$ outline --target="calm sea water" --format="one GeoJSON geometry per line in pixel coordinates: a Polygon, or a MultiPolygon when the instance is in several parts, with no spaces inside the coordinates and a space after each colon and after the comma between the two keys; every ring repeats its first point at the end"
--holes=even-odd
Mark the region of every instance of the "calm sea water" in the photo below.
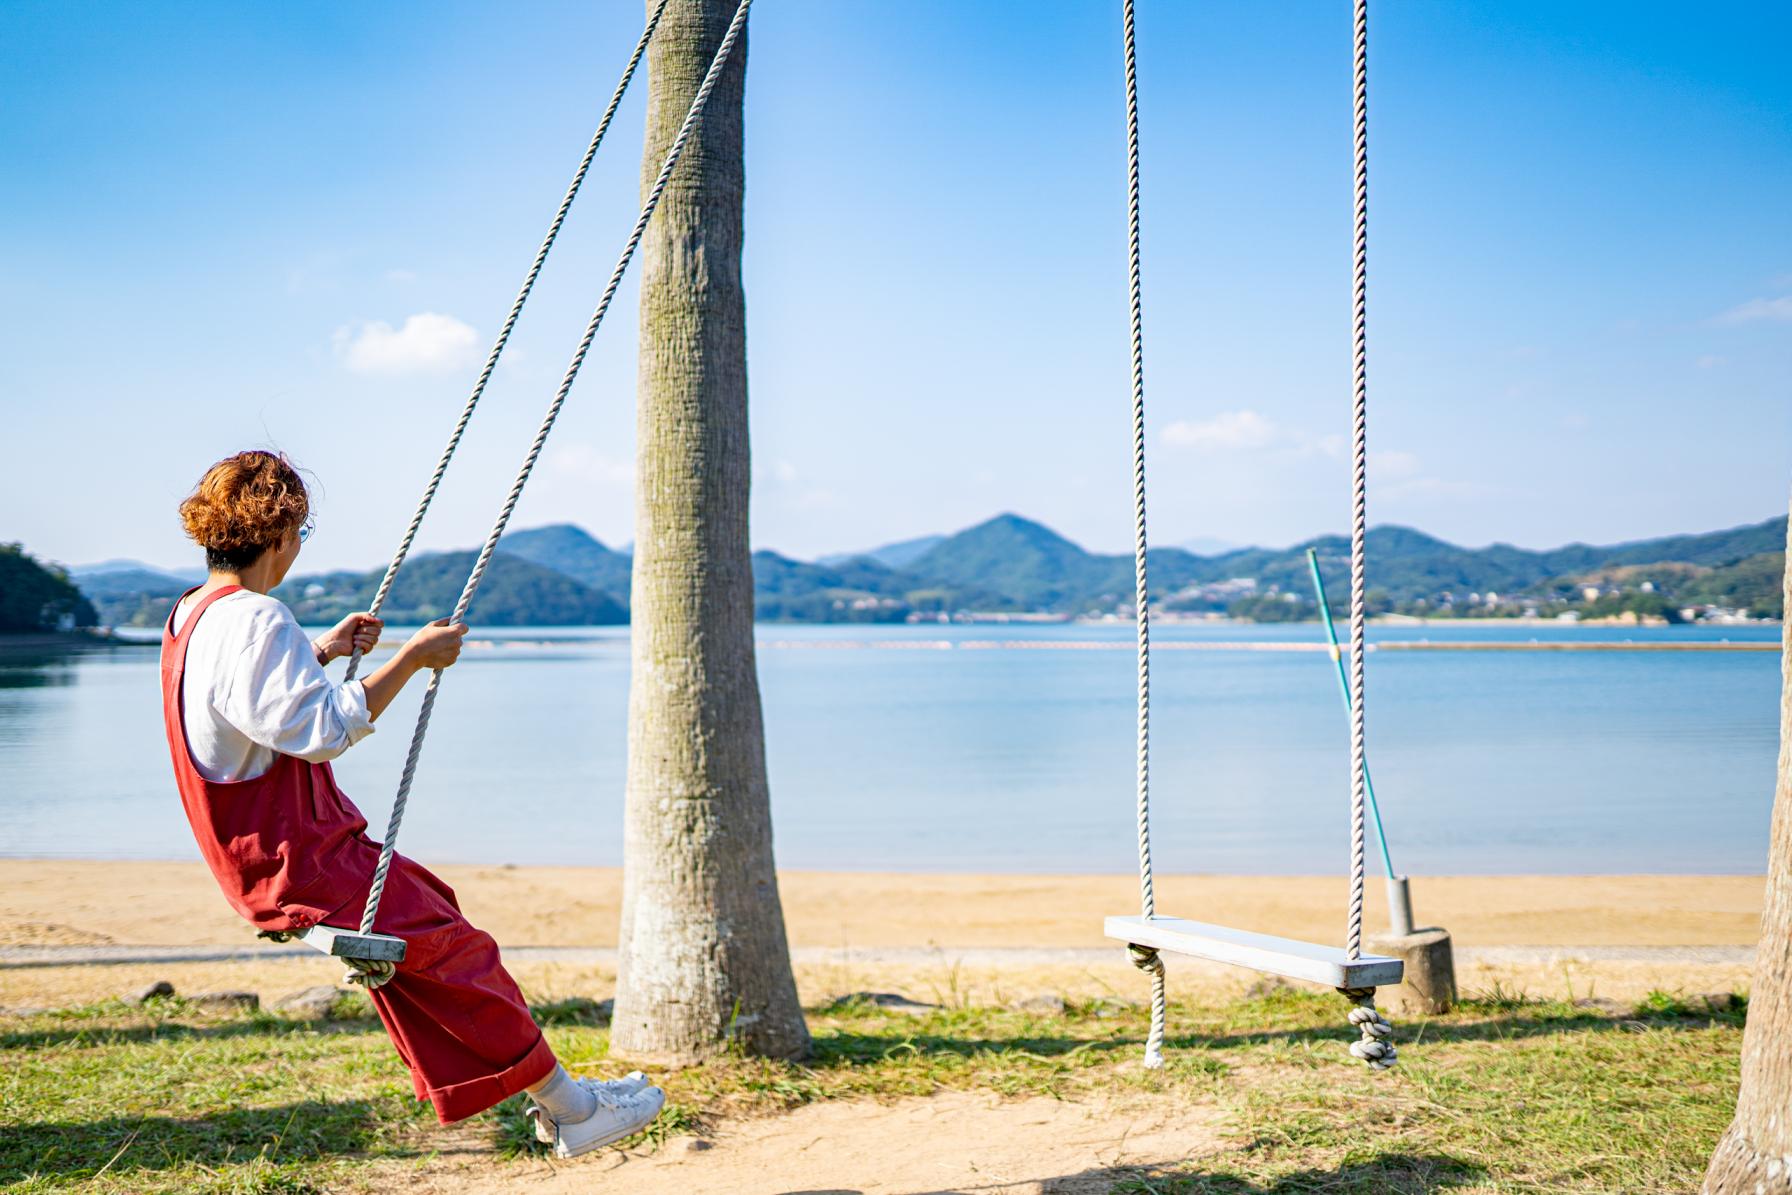
{"type": "MultiPolygon", "coordinates": [[[[1129,627],[762,627],[759,654],[779,860],[789,868],[1124,872],[1134,868],[1133,669],[1129,627]]],[[[1370,759],[1396,866],[1411,873],[1754,872],[1763,869],[1777,746],[1777,652],[1384,652],[1368,659],[1370,759]]],[[[1153,847],[1160,870],[1247,873],[1336,872],[1346,865],[1348,732],[1331,660],[1324,653],[1206,650],[1225,641],[1314,642],[1316,626],[1166,626],[1153,630],[1153,847]]],[[[445,678],[400,846],[428,862],[613,865],[619,862],[628,657],[625,629],[487,632],[445,678]]],[[[0,651],[0,855],[122,858],[196,858],[173,786],[161,730],[155,651],[123,648],[67,652],[0,651]]],[[[1623,629],[1498,626],[1374,627],[1371,640],[1778,640],[1777,627],[1623,629]]],[[[338,761],[338,776],[379,830],[389,805],[422,684],[383,717],[380,731],[338,761]]]]}

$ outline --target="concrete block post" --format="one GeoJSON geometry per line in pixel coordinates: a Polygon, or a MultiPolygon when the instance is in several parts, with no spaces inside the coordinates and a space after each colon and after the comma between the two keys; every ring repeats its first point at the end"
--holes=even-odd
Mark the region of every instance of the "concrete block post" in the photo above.
{"type": "Polygon", "coordinates": [[[1457,999],[1452,941],[1448,932],[1438,927],[1415,928],[1408,876],[1391,874],[1386,880],[1389,911],[1389,932],[1370,938],[1369,948],[1375,953],[1400,958],[1405,966],[1402,985],[1379,994],[1377,1000],[1398,1013],[1427,1015],[1447,1012],[1457,999]]]}
{"type": "Polygon", "coordinates": [[[1382,988],[1377,1001],[1398,1013],[1431,1015],[1447,1012],[1457,999],[1452,940],[1447,930],[1433,927],[1417,929],[1405,934],[1385,934],[1370,938],[1369,949],[1377,954],[1400,958],[1404,964],[1404,980],[1397,988],[1382,988]]]}

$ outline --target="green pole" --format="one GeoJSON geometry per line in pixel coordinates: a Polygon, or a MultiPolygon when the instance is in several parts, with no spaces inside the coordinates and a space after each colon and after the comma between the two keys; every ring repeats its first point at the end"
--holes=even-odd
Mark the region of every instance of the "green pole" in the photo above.
{"type": "MultiPolygon", "coordinates": [[[[1334,622],[1330,611],[1315,549],[1308,548],[1307,557],[1330,647],[1330,652],[1335,664],[1342,697],[1347,713],[1354,704],[1334,622]]],[[[1364,764],[1364,778],[1368,804],[1373,820],[1386,875],[1391,878],[1395,877],[1384,829],[1366,758],[1364,764]]]]}

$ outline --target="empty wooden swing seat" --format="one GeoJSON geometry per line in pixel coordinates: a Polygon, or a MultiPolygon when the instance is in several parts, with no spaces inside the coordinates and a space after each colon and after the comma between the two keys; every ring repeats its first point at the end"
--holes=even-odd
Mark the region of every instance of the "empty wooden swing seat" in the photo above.
{"type": "Polygon", "coordinates": [[[1343,949],[1173,917],[1145,917],[1136,915],[1106,917],[1105,936],[1125,943],[1213,961],[1343,989],[1363,989],[1398,984],[1403,978],[1403,960],[1375,955],[1351,956],[1343,949]]]}
{"type": "MultiPolygon", "coordinates": [[[[1331,986],[1351,1002],[1347,1021],[1361,1036],[1348,1047],[1351,1055],[1379,1071],[1396,1065],[1393,1027],[1374,1006],[1376,988],[1402,982],[1405,967],[1400,959],[1362,954],[1366,824],[1373,805],[1366,762],[1363,678],[1366,615],[1367,469],[1367,0],[1353,0],[1355,198],[1353,316],[1351,575],[1349,676],[1340,666],[1340,679],[1351,718],[1350,750],[1351,782],[1350,896],[1345,918],[1347,947],[1342,949],[1156,914],[1150,831],[1150,603],[1146,501],[1146,432],[1138,116],[1134,0],[1121,0],[1127,135],[1128,252],[1131,348],[1134,546],[1133,616],[1137,635],[1137,815],[1140,915],[1107,917],[1103,933],[1128,944],[1134,965],[1151,975],[1152,997],[1144,1065],[1162,1067],[1167,1003],[1166,968],[1160,953],[1169,952],[1331,986]]],[[[1391,885],[1395,876],[1382,835],[1379,808],[1372,809],[1391,885]]],[[[1320,602],[1330,628],[1329,606],[1321,591],[1320,602]]]]}

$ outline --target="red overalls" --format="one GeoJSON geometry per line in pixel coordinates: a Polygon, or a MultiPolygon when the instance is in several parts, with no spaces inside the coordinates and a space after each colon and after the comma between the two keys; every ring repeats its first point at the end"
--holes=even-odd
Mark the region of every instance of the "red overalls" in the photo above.
{"type": "MultiPolygon", "coordinates": [[[[260,930],[297,931],[321,922],[352,928],[357,927],[380,848],[364,832],[368,823],[335,783],[331,766],[280,754],[264,775],[232,783],[204,779],[192,762],[183,722],[182,681],[190,635],[211,603],[241,588],[233,585],[206,596],[175,635],[172,611],[164,629],[161,668],[165,726],[181,800],[205,860],[232,906],[260,930]]],[[[466,922],[448,885],[411,860],[395,856],[374,929],[406,939],[407,955],[391,981],[371,992],[372,1001],[412,1077],[418,1099],[428,1099],[444,1124],[487,1109],[549,1075],[556,1061],[514,982],[502,967],[494,939],[466,922]]]]}

